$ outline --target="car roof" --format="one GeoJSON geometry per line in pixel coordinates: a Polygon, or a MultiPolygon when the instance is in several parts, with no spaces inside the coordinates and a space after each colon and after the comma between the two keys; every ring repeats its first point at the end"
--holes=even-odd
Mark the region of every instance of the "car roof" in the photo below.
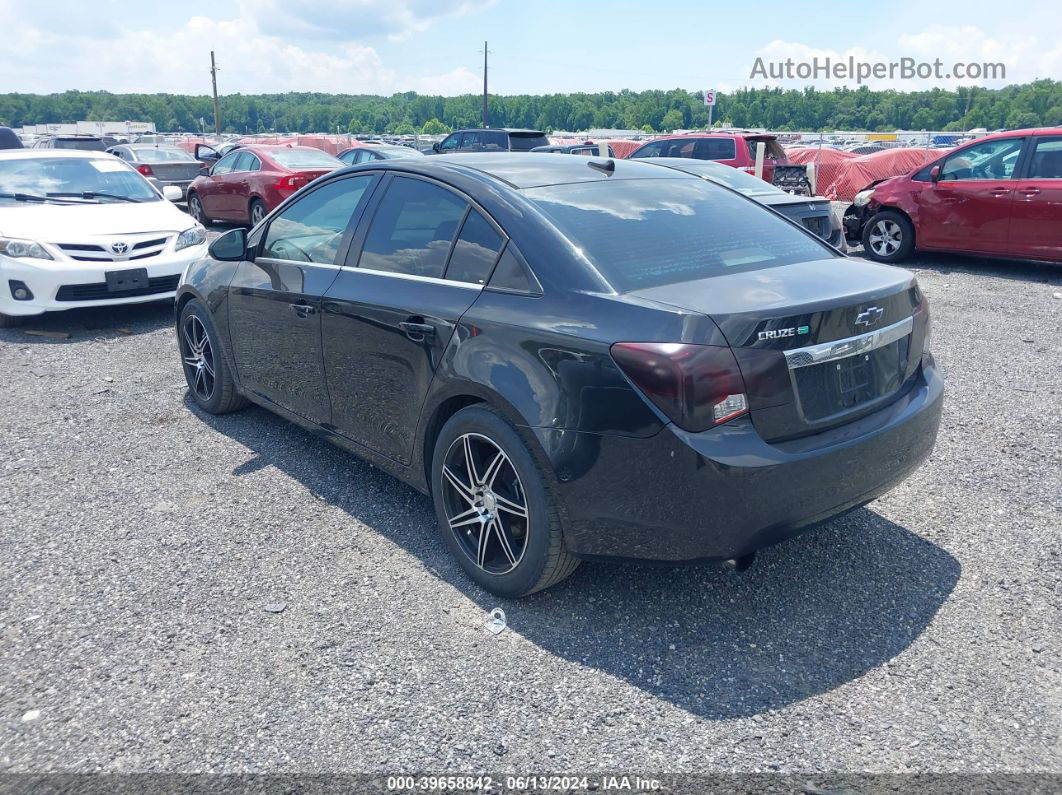
{"type": "MultiPolygon", "coordinates": [[[[614,158],[573,157],[567,154],[551,153],[506,153],[465,153],[418,158],[405,158],[365,165],[379,168],[384,163],[386,168],[411,171],[429,176],[445,177],[447,172],[457,172],[470,176],[500,181],[512,188],[521,189],[553,185],[597,182],[614,180],[693,178],[678,172],[661,169],[644,163],[614,158]],[[590,164],[601,165],[611,161],[614,169],[611,173],[590,164]]],[[[364,164],[351,168],[365,171],[364,164]]]]}
{"type": "MultiPolygon", "coordinates": [[[[10,150],[0,150],[0,158],[47,158],[62,157],[92,159],[98,159],[107,156],[106,152],[94,150],[62,149],[12,149],[10,150]]],[[[114,160],[121,162],[116,158],[110,156],[114,160]]]]}
{"type": "Polygon", "coordinates": [[[545,135],[544,131],[526,128],[463,128],[452,132],[470,132],[489,131],[502,132],[510,134],[526,134],[545,135]]]}

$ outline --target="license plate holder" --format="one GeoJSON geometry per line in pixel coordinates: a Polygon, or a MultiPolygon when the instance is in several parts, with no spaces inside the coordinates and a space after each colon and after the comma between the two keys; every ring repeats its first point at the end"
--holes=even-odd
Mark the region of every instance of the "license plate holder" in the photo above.
{"type": "Polygon", "coordinates": [[[838,381],[841,395],[847,397],[867,389],[871,384],[871,369],[870,364],[866,357],[857,355],[838,361],[837,371],[838,381]]]}
{"type": "Polygon", "coordinates": [[[106,285],[109,292],[122,292],[149,288],[149,278],[146,268],[135,268],[105,272],[106,285]]]}

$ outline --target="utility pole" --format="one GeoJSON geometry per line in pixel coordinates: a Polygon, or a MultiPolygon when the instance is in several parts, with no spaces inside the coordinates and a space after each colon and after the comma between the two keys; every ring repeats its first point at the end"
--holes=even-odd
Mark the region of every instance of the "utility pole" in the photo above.
{"type": "Polygon", "coordinates": [[[211,69],[213,96],[214,120],[215,131],[216,135],[220,136],[221,128],[221,119],[218,99],[217,88],[216,74],[218,70],[215,63],[215,54],[212,50],[210,54],[211,60],[211,69]]]}
{"type": "Polygon", "coordinates": [[[483,54],[484,61],[483,72],[483,86],[482,109],[482,124],[483,128],[489,127],[488,104],[488,54],[487,43],[485,40],[483,54]]]}

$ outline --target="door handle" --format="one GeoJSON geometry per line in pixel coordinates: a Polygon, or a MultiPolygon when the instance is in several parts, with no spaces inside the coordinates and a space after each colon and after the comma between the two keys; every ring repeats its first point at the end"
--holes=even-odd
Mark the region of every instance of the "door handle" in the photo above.
{"type": "Polygon", "coordinates": [[[305,318],[316,313],[316,307],[312,305],[304,303],[293,303],[288,305],[296,315],[298,317],[305,318]]]}
{"type": "Polygon", "coordinates": [[[1002,197],[1009,194],[1012,190],[1009,188],[996,188],[989,190],[991,194],[996,197],[1002,197]]]}
{"type": "Polygon", "coordinates": [[[407,337],[416,342],[422,342],[426,337],[433,336],[437,332],[433,325],[423,322],[423,318],[412,318],[409,320],[398,323],[400,329],[404,331],[407,337]]]}
{"type": "Polygon", "coordinates": [[[1031,188],[1019,189],[1019,192],[1023,195],[1027,197],[1031,197],[1037,195],[1041,193],[1041,189],[1034,187],[1031,188]]]}

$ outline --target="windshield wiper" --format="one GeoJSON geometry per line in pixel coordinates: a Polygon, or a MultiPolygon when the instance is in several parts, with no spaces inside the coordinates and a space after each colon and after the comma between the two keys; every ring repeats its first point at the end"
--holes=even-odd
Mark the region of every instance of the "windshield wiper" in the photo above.
{"type": "Polygon", "coordinates": [[[13,199],[17,201],[34,202],[48,202],[53,201],[57,203],[77,203],[59,198],[54,198],[51,194],[43,196],[41,195],[18,192],[0,192],[0,198],[13,199]]]}
{"type": "Polygon", "coordinates": [[[96,199],[103,198],[135,203],[140,203],[142,200],[126,196],[102,192],[84,191],[82,192],[59,192],[45,194],[49,197],[73,197],[85,199],[96,199]]]}

